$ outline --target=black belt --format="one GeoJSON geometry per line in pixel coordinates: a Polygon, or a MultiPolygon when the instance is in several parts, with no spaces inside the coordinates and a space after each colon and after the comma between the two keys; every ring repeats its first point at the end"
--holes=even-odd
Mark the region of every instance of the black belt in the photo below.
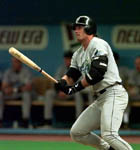
{"type": "Polygon", "coordinates": [[[95,96],[97,96],[98,98],[99,95],[104,93],[104,91],[105,93],[107,89],[113,86],[119,84],[117,85],[122,85],[122,82],[115,82],[114,84],[107,87],[96,93],[95,92],[95,96]]]}

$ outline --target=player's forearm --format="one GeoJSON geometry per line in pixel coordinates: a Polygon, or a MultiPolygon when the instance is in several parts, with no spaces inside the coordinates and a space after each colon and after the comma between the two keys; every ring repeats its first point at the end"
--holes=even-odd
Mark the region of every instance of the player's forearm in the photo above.
{"type": "Polygon", "coordinates": [[[82,86],[85,87],[89,86],[90,85],[84,77],[81,81],[82,86]]]}
{"type": "MultiPolygon", "coordinates": [[[[66,80],[68,85],[73,85],[74,83],[73,79],[69,77],[66,75],[65,75],[61,78],[65,80],[66,80]]],[[[82,85],[85,87],[89,86],[89,84],[86,80],[86,78],[83,78],[81,81],[82,85]]]]}
{"type": "MultiPolygon", "coordinates": [[[[66,81],[68,85],[74,85],[75,82],[74,82],[72,78],[71,78],[66,75],[65,75],[61,78],[65,80],[66,80],[66,81]]],[[[80,81],[83,87],[86,87],[90,85],[87,81],[85,77],[80,80],[82,81],[80,81]]]]}
{"type": "Polygon", "coordinates": [[[70,95],[82,90],[83,89],[88,86],[89,86],[89,84],[86,80],[86,78],[84,78],[81,80],[75,83],[72,78],[66,75],[64,75],[60,81],[56,84],[56,89],[63,91],[65,94],[70,95]]]}
{"type": "Polygon", "coordinates": [[[66,80],[67,84],[69,85],[73,85],[74,83],[73,79],[69,77],[66,75],[65,75],[61,78],[65,80],[66,80]]]}

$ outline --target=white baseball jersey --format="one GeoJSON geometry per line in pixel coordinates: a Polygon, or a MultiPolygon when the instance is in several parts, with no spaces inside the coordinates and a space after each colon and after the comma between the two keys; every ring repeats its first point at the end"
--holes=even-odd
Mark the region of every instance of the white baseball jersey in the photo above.
{"type": "Polygon", "coordinates": [[[108,43],[105,41],[97,37],[93,37],[85,51],[82,45],[73,55],[70,68],[71,67],[78,69],[82,74],[82,76],[85,76],[86,73],[88,73],[90,68],[91,62],[94,56],[95,57],[105,55],[108,57],[108,65],[107,70],[104,76],[104,79],[93,86],[94,91],[97,92],[109,86],[114,84],[116,82],[121,82],[121,77],[120,79],[118,68],[114,58],[113,55],[112,51],[108,43]]]}

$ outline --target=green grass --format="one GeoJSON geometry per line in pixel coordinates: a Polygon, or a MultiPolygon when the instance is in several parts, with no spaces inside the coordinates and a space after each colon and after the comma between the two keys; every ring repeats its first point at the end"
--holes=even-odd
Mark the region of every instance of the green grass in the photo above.
{"type": "MultiPolygon", "coordinates": [[[[82,145],[77,143],[71,142],[48,142],[40,141],[42,142],[36,141],[2,141],[4,140],[0,141],[0,150],[95,150],[94,148],[87,146],[82,145]]],[[[140,144],[132,144],[132,146],[134,149],[135,150],[140,150],[140,144]]]]}

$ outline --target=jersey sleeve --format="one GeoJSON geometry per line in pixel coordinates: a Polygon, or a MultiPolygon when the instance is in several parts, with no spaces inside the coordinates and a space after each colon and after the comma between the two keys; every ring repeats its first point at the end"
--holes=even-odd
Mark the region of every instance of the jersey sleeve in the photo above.
{"type": "Polygon", "coordinates": [[[92,53],[92,57],[105,56],[109,55],[108,54],[107,48],[108,50],[107,45],[100,43],[96,43],[96,45],[93,55],[92,53]]]}

